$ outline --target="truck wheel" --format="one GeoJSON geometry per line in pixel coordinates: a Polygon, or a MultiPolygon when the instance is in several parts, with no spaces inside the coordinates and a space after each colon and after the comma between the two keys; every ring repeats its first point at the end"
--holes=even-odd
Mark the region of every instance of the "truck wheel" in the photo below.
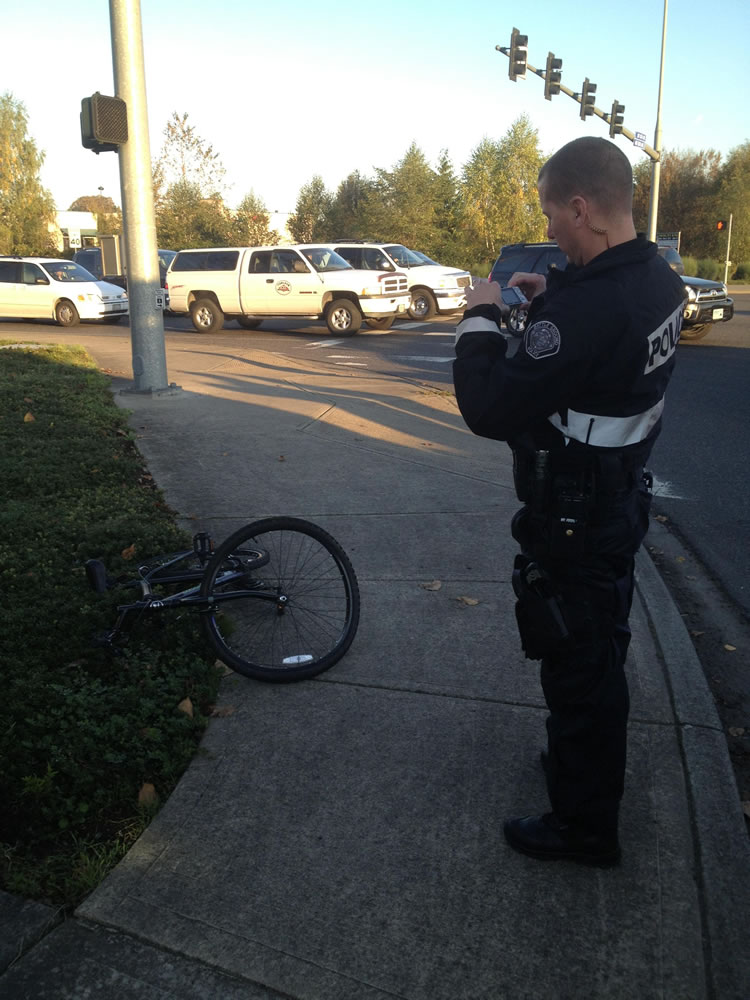
{"type": "Polygon", "coordinates": [[[194,301],[190,307],[190,311],[191,319],[196,330],[201,333],[211,333],[222,329],[224,320],[224,316],[222,311],[216,302],[211,299],[206,298],[194,301]]]}
{"type": "Polygon", "coordinates": [[[238,323],[242,328],[250,330],[257,329],[260,325],[262,321],[260,319],[248,316],[240,316],[236,318],[238,323]]]}
{"type": "Polygon", "coordinates": [[[386,330],[391,328],[395,317],[391,314],[390,316],[378,317],[379,318],[368,317],[366,320],[367,325],[373,329],[382,330],[386,330]]]}
{"type": "Polygon", "coordinates": [[[411,300],[411,304],[408,312],[412,319],[417,320],[427,320],[433,317],[436,311],[436,300],[432,293],[426,289],[418,289],[412,292],[411,300]]]}
{"type": "Polygon", "coordinates": [[[356,305],[347,299],[340,299],[332,302],[327,308],[325,316],[329,331],[334,334],[354,334],[359,330],[362,322],[362,316],[356,305]]]}
{"type": "Polygon", "coordinates": [[[700,340],[708,334],[712,324],[698,324],[693,326],[683,326],[680,335],[680,339],[687,342],[700,340]]]}
{"type": "Polygon", "coordinates": [[[522,310],[517,307],[511,307],[510,311],[505,320],[506,326],[510,333],[517,337],[521,337],[526,329],[528,314],[527,310],[522,310]]]}
{"type": "Polygon", "coordinates": [[[73,327],[78,325],[80,321],[79,313],[73,303],[67,300],[62,300],[55,306],[55,318],[57,323],[64,327],[73,327]]]}

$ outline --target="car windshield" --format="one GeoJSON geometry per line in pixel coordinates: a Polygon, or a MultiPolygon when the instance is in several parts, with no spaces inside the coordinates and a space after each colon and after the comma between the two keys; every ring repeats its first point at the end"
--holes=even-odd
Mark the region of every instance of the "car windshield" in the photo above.
{"type": "Polygon", "coordinates": [[[322,247],[303,247],[299,249],[303,255],[310,263],[316,271],[321,272],[344,270],[352,269],[350,264],[334,251],[328,248],[322,247]]]}
{"type": "Polygon", "coordinates": [[[158,250],[157,252],[161,266],[166,270],[172,261],[177,255],[177,251],[165,250],[158,250]]]}
{"type": "Polygon", "coordinates": [[[413,251],[409,251],[419,258],[422,263],[430,265],[437,265],[438,262],[435,261],[420,251],[413,251]]]}
{"type": "Polygon", "coordinates": [[[69,282],[89,282],[98,280],[91,273],[79,264],[72,261],[65,260],[43,261],[42,266],[50,275],[54,280],[69,282]]]}
{"type": "Polygon", "coordinates": [[[403,245],[389,245],[384,248],[400,267],[406,267],[404,268],[423,266],[426,262],[420,259],[417,255],[403,245]]]}

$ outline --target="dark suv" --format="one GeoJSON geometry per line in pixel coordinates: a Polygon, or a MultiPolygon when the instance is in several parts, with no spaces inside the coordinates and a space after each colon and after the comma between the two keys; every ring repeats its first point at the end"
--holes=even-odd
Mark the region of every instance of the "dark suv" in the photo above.
{"type": "MultiPolygon", "coordinates": [[[[685,275],[683,262],[677,250],[673,247],[661,246],[657,250],[674,271],[680,275],[685,285],[685,306],[681,339],[686,341],[699,340],[708,333],[713,323],[731,320],[734,311],[733,300],[729,298],[726,285],[720,282],[685,275]]],[[[537,243],[517,243],[504,246],[490,273],[490,280],[494,280],[505,288],[512,274],[517,271],[545,274],[551,268],[565,269],[568,262],[566,256],[554,242],[541,242],[537,243]]],[[[509,331],[517,336],[521,336],[526,326],[527,311],[512,307],[505,321],[509,331]]]]}
{"type": "MultiPolygon", "coordinates": [[[[86,247],[75,252],[73,260],[85,268],[99,280],[106,280],[124,288],[128,287],[125,275],[104,275],[102,265],[102,252],[100,247],[86,247]]],[[[176,251],[159,249],[157,253],[159,261],[160,283],[164,288],[166,277],[166,273],[171,262],[176,255],[176,251]]]]}

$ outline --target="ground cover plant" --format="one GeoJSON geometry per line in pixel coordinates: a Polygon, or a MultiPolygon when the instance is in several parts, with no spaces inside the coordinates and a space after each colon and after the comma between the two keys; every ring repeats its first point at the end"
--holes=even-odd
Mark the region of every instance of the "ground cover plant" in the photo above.
{"type": "Polygon", "coordinates": [[[83,563],[90,557],[102,557],[113,575],[132,571],[139,561],[190,544],[145,468],[122,410],[114,404],[108,380],[82,348],[55,345],[0,348],[0,588],[0,658],[3,693],[0,710],[0,886],[10,892],[64,906],[75,906],[122,856],[169,793],[195,752],[217,690],[219,674],[190,618],[145,629],[146,635],[118,658],[92,644],[91,637],[111,624],[117,595],[98,596],[88,587],[83,563]]]}

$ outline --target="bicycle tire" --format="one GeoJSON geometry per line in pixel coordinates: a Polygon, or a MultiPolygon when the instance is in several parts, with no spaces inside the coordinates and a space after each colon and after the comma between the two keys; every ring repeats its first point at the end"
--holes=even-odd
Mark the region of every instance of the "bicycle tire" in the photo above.
{"type": "Polygon", "coordinates": [[[354,568],[340,544],[319,526],[298,518],[279,516],[256,521],[238,530],[218,546],[206,568],[201,587],[201,598],[208,600],[208,608],[201,616],[205,635],[219,657],[230,668],[250,678],[274,682],[288,682],[310,678],[332,667],[348,650],[359,626],[360,596],[354,568]],[[246,579],[236,579],[244,561],[251,560],[246,579]],[[237,596],[221,601],[221,594],[231,592],[237,596]],[[258,560],[257,551],[262,550],[269,558],[258,560]]]}

